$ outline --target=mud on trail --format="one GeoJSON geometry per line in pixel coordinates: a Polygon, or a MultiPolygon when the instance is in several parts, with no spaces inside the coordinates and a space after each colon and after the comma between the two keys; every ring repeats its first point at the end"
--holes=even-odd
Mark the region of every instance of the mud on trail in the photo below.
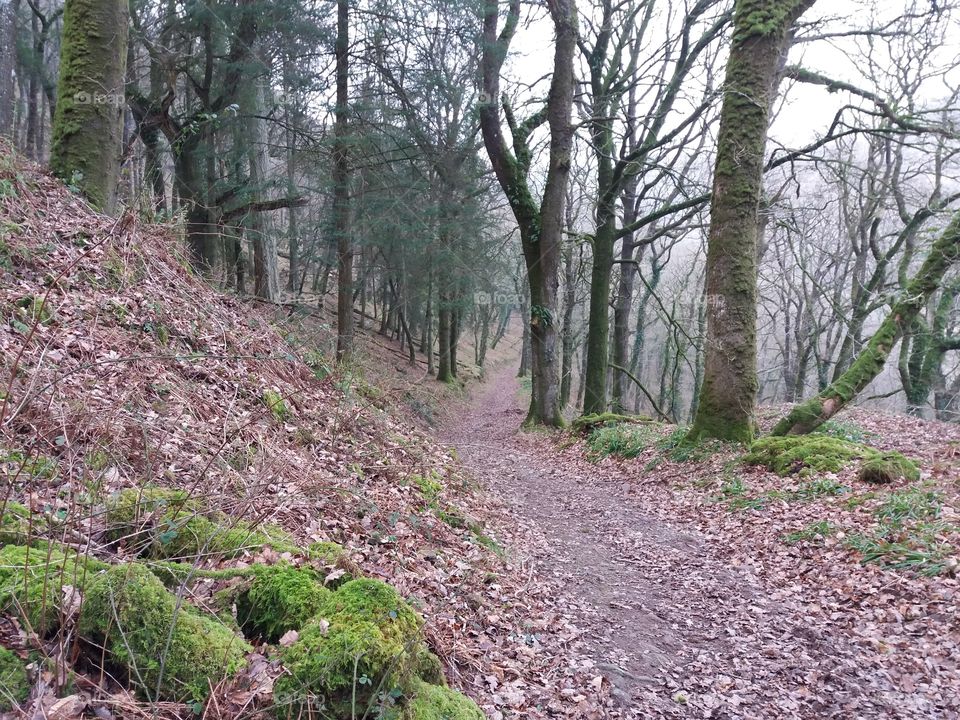
{"type": "Polygon", "coordinates": [[[689,521],[671,522],[657,502],[658,495],[670,495],[668,486],[649,487],[614,468],[601,468],[564,451],[547,434],[519,431],[526,409],[512,367],[504,368],[478,388],[468,409],[450,423],[442,440],[455,447],[463,464],[541,540],[529,560],[533,572],[552,577],[562,588],[562,602],[582,632],[597,670],[611,686],[603,716],[613,718],[705,717],[724,718],[915,718],[956,717],[956,713],[929,698],[897,689],[882,666],[863,662],[870,650],[859,640],[805,616],[804,607],[781,588],[767,587],[755,571],[756,565],[716,546],[689,521]]]}

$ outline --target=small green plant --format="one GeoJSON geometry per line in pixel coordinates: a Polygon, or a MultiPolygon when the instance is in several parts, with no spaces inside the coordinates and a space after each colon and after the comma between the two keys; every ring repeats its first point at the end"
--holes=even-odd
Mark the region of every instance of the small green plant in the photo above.
{"type": "Polygon", "coordinates": [[[754,497],[749,495],[749,490],[741,477],[734,474],[727,473],[720,489],[721,495],[718,501],[726,502],[728,509],[761,509],[766,503],[766,499],[761,497],[754,497]]]}
{"type": "Polygon", "coordinates": [[[836,478],[830,477],[822,477],[810,481],[804,484],[798,489],[789,494],[789,498],[801,500],[810,500],[825,497],[831,497],[841,495],[849,491],[849,488],[841,484],[836,478]]]}
{"type": "Polygon", "coordinates": [[[798,531],[790,533],[784,536],[784,541],[792,545],[801,542],[807,542],[822,543],[826,538],[831,536],[837,532],[838,528],[830,522],[825,520],[822,520],[811,524],[798,531]]]}
{"type": "Polygon", "coordinates": [[[939,516],[942,506],[943,495],[939,492],[914,487],[890,493],[876,512],[878,519],[894,525],[899,525],[908,520],[919,520],[934,519],[939,516]]]}
{"type": "Polygon", "coordinates": [[[276,419],[281,422],[286,421],[290,416],[290,411],[282,395],[277,391],[268,388],[263,391],[262,396],[263,403],[276,419]]]}
{"type": "Polygon", "coordinates": [[[908,570],[929,576],[956,572],[958,547],[955,543],[947,541],[947,536],[956,536],[957,528],[943,523],[922,523],[913,527],[906,533],[900,532],[889,535],[889,527],[877,533],[857,534],[850,536],[846,541],[847,547],[860,553],[864,563],[873,563],[892,570],[908,570]]]}
{"type": "Polygon", "coordinates": [[[428,476],[414,474],[408,477],[408,482],[418,488],[428,504],[434,505],[444,488],[442,484],[433,472],[428,476]]]}

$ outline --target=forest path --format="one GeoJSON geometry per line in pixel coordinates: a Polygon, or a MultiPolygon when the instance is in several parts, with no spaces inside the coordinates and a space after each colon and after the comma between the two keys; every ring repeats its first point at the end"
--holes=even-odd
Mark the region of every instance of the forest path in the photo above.
{"type": "Polygon", "coordinates": [[[533,559],[534,570],[561,581],[576,623],[583,631],[598,669],[610,681],[616,705],[609,717],[827,718],[915,717],[898,698],[880,690],[886,683],[865,679],[856,666],[857,647],[845,638],[828,636],[806,621],[805,614],[764,588],[747,563],[711,545],[694,527],[670,523],[656,516],[636,481],[630,483],[617,472],[556,456],[550,440],[534,432],[519,432],[526,406],[511,366],[500,368],[477,391],[468,409],[448,425],[443,440],[457,448],[461,460],[490,491],[500,497],[520,519],[544,537],[543,549],[533,559]],[[899,713],[888,715],[899,703],[899,713]]]}

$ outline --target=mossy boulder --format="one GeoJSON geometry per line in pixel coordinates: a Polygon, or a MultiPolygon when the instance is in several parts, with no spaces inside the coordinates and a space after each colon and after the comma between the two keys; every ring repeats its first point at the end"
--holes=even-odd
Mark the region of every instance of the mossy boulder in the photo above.
{"type": "Polygon", "coordinates": [[[78,629],[80,636],[100,652],[111,671],[127,678],[140,694],[150,700],[201,701],[222,678],[232,676],[245,665],[245,654],[253,649],[221,622],[202,614],[167,590],[157,577],[140,564],[116,565],[88,583],[78,629]]]}
{"type": "Polygon", "coordinates": [[[372,707],[381,693],[389,694],[399,689],[417,670],[423,649],[420,633],[421,619],[390,585],[371,579],[358,579],[346,583],[330,596],[313,619],[301,631],[297,641],[282,651],[281,657],[288,673],[275,684],[275,699],[280,715],[313,713],[322,717],[324,713],[337,717],[361,717],[372,707]]]}
{"type": "Polygon", "coordinates": [[[156,488],[123,490],[107,504],[108,539],[115,542],[124,542],[142,556],[157,559],[191,559],[210,556],[233,558],[247,552],[258,551],[267,545],[279,552],[299,553],[299,549],[288,534],[277,528],[266,527],[254,528],[219,513],[203,513],[198,503],[183,492],[156,488]]]}
{"type": "Polygon", "coordinates": [[[0,544],[6,545],[11,544],[24,544],[29,541],[31,512],[27,507],[15,502],[7,502],[0,515],[0,544]]]}
{"type": "Polygon", "coordinates": [[[915,482],[920,479],[920,471],[917,465],[911,460],[899,453],[879,454],[864,460],[858,472],[858,477],[861,481],[873,484],[887,484],[902,478],[915,482]]]}
{"type": "Polygon", "coordinates": [[[247,637],[257,637],[269,642],[277,642],[288,630],[298,630],[323,607],[333,593],[323,585],[321,575],[309,568],[297,568],[285,563],[271,566],[260,566],[236,600],[237,620],[247,637]]]}
{"type": "Polygon", "coordinates": [[[0,711],[8,711],[26,700],[30,691],[30,681],[25,664],[17,655],[5,648],[0,647],[0,711]]]}
{"type": "Polygon", "coordinates": [[[460,693],[446,687],[431,684],[421,681],[415,681],[412,685],[411,697],[404,707],[403,720],[485,720],[485,716],[478,706],[471,699],[460,693]]]}
{"type": "Polygon", "coordinates": [[[856,460],[861,462],[860,476],[867,480],[873,474],[896,474],[910,479],[919,478],[919,470],[914,463],[899,453],[883,453],[873,448],[838,438],[815,434],[766,437],[755,441],[744,459],[747,464],[761,465],[781,476],[796,474],[804,476],[816,473],[837,472],[856,460]],[[864,468],[868,468],[867,477],[863,477],[864,468]]]}
{"type": "Polygon", "coordinates": [[[0,612],[13,614],[25,625],[41,636],[48,635],[59,627],[63,610],[65,585],[80,590],[108,565],[78,553],[54,543],[41,542],[31,546],[7,545],[0,549],[0,612]]]}

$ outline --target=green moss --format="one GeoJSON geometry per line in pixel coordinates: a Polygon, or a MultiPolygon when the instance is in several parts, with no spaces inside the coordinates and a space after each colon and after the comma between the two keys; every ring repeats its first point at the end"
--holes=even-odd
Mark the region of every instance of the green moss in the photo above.
{"type": "Polygon", "coordinates": [[[327,565],[336,565],[346,558],[347,554],[343,547],[337,543],[326,541],[318,541],[310,544],[307,549],[307,557],[312,560],[315,560],[327,565]]]}
{"type": "Polygon", "coordinates": [[[266,545],[280,552],[300,553],[299,549],[290,536],[278,528],[264,527],[256,529],[221,514],[212,514],[213,520],[201,513],[198,503],[182,492],[157,488],[124,490],[107,504],[107,536],[112,542],[122,541],[142,556],[158,559],[193,558],[211,556],[236,557],[247,551],[257,551],[266,545]]]}
{"type": "Polygon", "coordinates": [[[290,417],[290,411],[282,395],[271,389],[264,389],[262,396],[263,403],[276,419],[282,422],[286,420],[290,417]]]}
{"type": "Polygon", "coordinates": [[[920,480],[920,471],[917,465],[911,460],[899,453],[885,453],[866,459],[862,464],[858,473],[858,478],[862,481],[874,484],[886,484],[902,478],[914,482],[920,480]]]}
{"type": "Polygon", "coordinates": [[[802,436],[772,437],[762,438],[754,442],[744,460],[747,464],[762,465],[782,476],[799,473],[806,474],[812,472],[837,472],[854,460],[865,457],[868,448],[839,439],[825,436],[806,435],[802,436]]]}
{"type": "Polygon", "coordinates": [[[374,579],[360,578],[346,583],[333,593],[319,613],[327,618],[342,617],[367,621],[376,624],[388,639],[394,642],[404,644],[418,635],[422,621],[416,613],[400,596],[392,586],[374,579]]]}
{"type": "Polygon", "coordinates": [[[15,502],[8,502],[2,508],[2,514],[0,514],[0,544],[25,544],[31,536],[30,522],[31,512],[27,507],[15,502]]]}
{"type": "Polygon", "coordinates": [[[395,691],[422,666],[423,645],[420,636],[420,618],[390,585],[371,579],[357,579],[345,584],[329,596],[314,618],[301,630],[298,641],[282,651],[281,656],[288,674],[279,679],[275,687],[275,699],[281,716],[312,713],[323,718],[323,712],[334,717],[362,717],[377,701],[378,695],[395,691]]]}
{"type": "Polygon", "coordinates": [[[877,483],[881,477],[919,479],[919,470],[914,463],[899,453],[883,453],[873,448],[826,435],[812,434],[761,438],[753,443],[743,461],[749,464],[762,465],[782,476],[793,474],[807,475],[816,472],[838,472],[853,461],[861,461],[859,475],[861,479],[877,483]]]}
{"type": "Polygon", "coordinates": [[[63,588],[68,585],[80,590],[99,572],[107,567],[104,563],[78,554],[71,550],[53,543],[39,543],[33,546],[7,545],[0,549],[0,611],[14,615],[24,624],[43,637],[57,629],[60,624],[64,593],[63,588]]]}
{"type": "Polygon", "coordinates": [[[485,716],[476,704],[469,698],[462,694],[446,687],[434,685],[423,682],[415,682],[412,688],[412,696],[404,709],[403,720],[484,720],[485,716]]]}
{"type": "Polygon", "coordinates": [[[237,598],[237,619],[246,636],[261,638],[269,642],[277,642],[288,630],[298,630],[323,607],[332,592],[322,585],[322,576],[308,568],[298,568],[282,563],[277,565],[259,567],[248,587],[237,598]]]}
{"type": "Polygon", "coordinates": [[[16,655],[5,648],[0,647],[0,711],[9,711],[27,699],[30,691],[30,681],[24,662],[16,655]]]}
{"type": "Polygon", "coordinates": [[[3,471],[7,478],[14,480],[51,479],[55,477],[58,469],[56,461],[43,455],[35,455],[15,450],[8,450],[0,449],[0,462],[3,466],[3,471]]]}
{"type": "Polygon", "coordinates": [[[78,629],[82,638],[102,650],[107,665],[127,678],[143,697],[154,700],[202,700],[222,678],[231,676],[245,665],[245,654],[253,649],[223,624],[198,612],[186,603],[182,603],[146,568],[139,565],[118,565],[88,583],[78,629]]]}

